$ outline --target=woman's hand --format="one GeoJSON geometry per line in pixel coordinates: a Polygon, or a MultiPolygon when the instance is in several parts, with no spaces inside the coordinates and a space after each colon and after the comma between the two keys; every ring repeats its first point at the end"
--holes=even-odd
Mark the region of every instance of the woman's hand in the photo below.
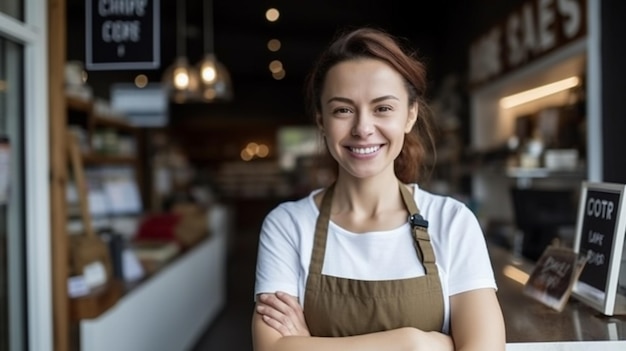
{"type": "Polygon", "coordinates": [[[262,317],[263,321],[277,331],[283,336],[311,336],[304,317],[303,309],[296,298],[283,292],[277,292],[273,294],[260,294],[258,300],[256,310],[262,317]]]}

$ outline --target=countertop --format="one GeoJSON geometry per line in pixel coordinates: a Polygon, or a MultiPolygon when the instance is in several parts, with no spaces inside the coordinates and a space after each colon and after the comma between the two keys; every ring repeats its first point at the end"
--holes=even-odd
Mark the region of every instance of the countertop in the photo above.
{"type": "Polygon", "coordinates": [[[513,267],[525,273],[530,273],[534,267],[534,263],[514,255],[508,250],[494,244],[490,244],[489,249],[498,287],[497,294],[501,304],[505,321],[506,329],[507,350],[588,350],[592,347],[601,351],[626,350],[626,316],[605,316],[571,296],[563,311],[559,312],[522,293],[523,283],[510,278],[504,274],[505,267],[513,267]]]}

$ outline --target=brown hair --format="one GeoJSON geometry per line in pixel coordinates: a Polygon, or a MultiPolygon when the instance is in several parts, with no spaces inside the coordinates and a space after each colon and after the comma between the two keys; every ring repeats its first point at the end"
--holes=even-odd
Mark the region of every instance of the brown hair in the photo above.
{"type": "Polygon", "coordinates": [[[430,110],[425,100],[426,86],[426,74],[425,65],[417,58],[417,54],[413,51],[408,50],[402,39],[393,36],[383,30],[369,27],[340,32],[318,59],[306,81],[305,94],[308,114],[314,118],[321,110],[321,93],[328,71],[338,63],[359,58],[372,58],[386,62],[398,72],[404,79],[409,99],[409,105],[418,102],[418,117],[412,131],[405,136],[404,144],[400,153],[394,162],[394,168],[396,175],[402,182],[409,183],[418,181],[426,165],[425,161],[427,150],[434,152],[434,139],[430,119],[430,110]]]}

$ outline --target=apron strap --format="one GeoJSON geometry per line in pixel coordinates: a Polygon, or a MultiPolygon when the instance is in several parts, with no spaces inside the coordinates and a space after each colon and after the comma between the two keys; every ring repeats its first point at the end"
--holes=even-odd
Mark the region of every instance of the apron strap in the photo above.
{"type": "Polygon", "coordinates": [[[426,274],[437,274],[437,268],[435,262],[435,258],[434,251],[430,242],[430,237],[427,230],[428,226],[428,222],[421,216],[419,210],[411,193],[402,182],[399,182],[400,191],[404,202],[410,214],[409,217],[409,221],[411,228],[418,255],[424,267],[426,274]]]}
{"type": "MultiPolygon", "coordinates": [[[[430,237],[427,230],[428,222],[419,214],[419,210],[412,195],[403,183],[399,182],[399,186],[402,197],[406,207],[410,214],[409,219],[417,253],[424,267],[426,274],[437,274],[434,251],[430,242],[430,237]]],[[[320,207],[320,212],[317,219],[316,229],[311,259],[309,269],[309,273],[321,274],[325,252],[330,215],[335,182],[327,188],[322,200],[320,207]]]]}
{"type": "Polygon", "coordinates": [[[315,231],[313,249],[309,269],[309,273],[321,274],[323,262],[325,255],[325,251],[327,239],[328,228],[330,220],[331,207],[335,183],[332,183],[326,190],[321,203],[315,231]]]}

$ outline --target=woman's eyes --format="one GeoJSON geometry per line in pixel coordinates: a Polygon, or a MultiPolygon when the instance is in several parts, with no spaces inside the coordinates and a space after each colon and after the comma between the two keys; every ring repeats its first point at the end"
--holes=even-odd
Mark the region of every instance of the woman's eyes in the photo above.
{"type": "Polygon", "coordinates": [[[337,108],[333,110],[333,113],[338,114],[344,114],[351,113],[352,111],[351,109],[343,107],[339,108],[337,108]]]}
{"type": "MultiPolygon", "coordinates": [[[[381,106],[378,106],[374,108],[374,113],[385,113],[393,111],[393,108],[390,106],[385,105],[381,106]]],[[[354,113],[353,109],[346,107],[341,107],[333,110],[334,115],[335,114],[345,114],[354,113]]]]}

